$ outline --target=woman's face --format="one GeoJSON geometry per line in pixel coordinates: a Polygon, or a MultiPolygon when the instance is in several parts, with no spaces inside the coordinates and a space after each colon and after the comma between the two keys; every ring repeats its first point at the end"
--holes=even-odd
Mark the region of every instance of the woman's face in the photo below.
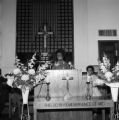
{"type": "Polygon", "coordinates": [[[63,60],[63,56],[62,53],[57,53],[57,59],[59,60],[63,60]]]}
{"type": "Polygon", "coordinates": [[[92,68],[88,68],[87,73],[89,74],[87,75],[92,75],[94,72],[92,68]]]}

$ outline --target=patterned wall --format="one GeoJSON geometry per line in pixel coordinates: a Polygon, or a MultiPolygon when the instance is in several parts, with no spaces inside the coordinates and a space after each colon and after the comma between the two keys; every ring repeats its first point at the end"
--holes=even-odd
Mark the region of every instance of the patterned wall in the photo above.
{"type": "Polygon", "coordinates": [[[43,49],[44,43],[44,36],[42,35],[38,35],[38,32],[43,32],[44,28],[44,25],[46,25],[47,31],[50,31],[54,33],[52,34],[47,36],[47,52],[52,53],[54,53],[57,49],[62,48],[71,56],[68,58],[73,58],[73,13],[73,1],[71,0],[17,0],[17,34],[16,51],[17,55],[27,57],[28,59],[28,56],[36,51],[38,52],[42,52],[44,48],[43,49]]]}

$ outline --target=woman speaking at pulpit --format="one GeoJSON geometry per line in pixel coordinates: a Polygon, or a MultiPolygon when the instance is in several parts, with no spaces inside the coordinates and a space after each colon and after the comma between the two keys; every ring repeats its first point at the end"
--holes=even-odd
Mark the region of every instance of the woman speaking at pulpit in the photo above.
{"type": "Polygon", "coordinates": [[[52,67],[53,70],[59,69],[57,70],[62,69],[70,69],[70,68],[69,64],[65,61],[65,51],[62,49],[58,49],[55,54],[55,61],[52,67]]]}

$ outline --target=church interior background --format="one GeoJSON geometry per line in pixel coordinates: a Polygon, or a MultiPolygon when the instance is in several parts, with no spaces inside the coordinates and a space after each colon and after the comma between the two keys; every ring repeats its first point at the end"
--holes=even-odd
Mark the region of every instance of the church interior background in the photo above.
{"type": "Polygon", "coordinates": [[[65,50],[67,54],[66,56],[68,61],[74,61],[72,60],[73,56],[73,6],[72,1],[59,1],[43,0],[37,1],[39,0],[31,1],[24,1],[18,0],[17,5],[17,35],[16,50],[16,54],[22,58],[26,59],[25,56],[26,56],[28,60],[28,53],[31,54],[36,51],[37,52],[43,52],[44,48],[44,35],[38,33],[43,32],[44,32],[44,26],[46,27],[46,31],[52,31],[50,35],[50,32],[49,35],[45,36],[47,37],[46,46],[47,44],[46,51],[49,52],[51,54],[55,53],[56,50],[60,48],[65,49],[65,50]],[[69,58],[68,56],[69,54],[69,58]]]}
{"type": "MultiPolygon", "coordinates": [[[[111,60],[112,65],[116,64],[119,54],[119,37],[118,33],[119,29],[119,17],[118,13],[119,9],[119,1],[115,0],[0,0],[0,66],[3,74],[7,73],[12,70],[13,70],[15,57],[17,55],[24,63],[36,52],[40,54],[43,52],[47,52],[50,54],[50,58],[52,61],[54,53],[57,49],[61,48],[65,50],[66,52],[67,61],[71,61],[76,69],[81,70],[81,72],[86,72],[86,66],[91,65],[98,66],[98,57],[100,60],[105,52],[111,60]]],[[[76,120],[78,116],[80,120],[85,120],[88,118],[92,120],[92,108],[89,110],[82,110],[74,109],[70,110],[66,109],[58,110],[51,110],[51,114],[47,109],[45,113],[43,109],[39,112],[38,118],[46,119],[49,120],[49,118],[55,120],[57,115],[59,119],[72,119],[76,120]],[[71,116],[76,116],[74,118],[71,116]],[[60,112],[60,115],[57,113],[60,112]]],[[[98,114],[101,114],[102,120],[104,120],[103,114],[105,117],[110,112],[109,109],[106,109],[106,114],[104,109],[98,114]]],[[[82,95],[81,87],[79,87],[80,89],[82,95]]],[[[108,120],[109,117],[105,119],[108,120]]]]}
{"type": "MultiPolygon", "coordinates": [[[[116,1],[112,2],[112,0],[98,1],[91,0],[90,2],[86,0],[77,0],[71,1],[67,4],[72,4],[71,7],[72,7],[70,13],[64,12],[61,13],[59,9],[58,13],[59,12],[56,17],[56,10],[54,14],[51,14],[51,6],[49,5],[48,9],[44,8],[40,8],[42,9],[46,9],[44,10],[47,14],[47,9],[50,15],[48,15],[44,16],[44,18],[47,17],[49,24],[46,19],[46,21],[42,22],[43,20],[39,22],[38,18],[43,19],[42,15],[44,14],[41,14],[41,16],[37,16],[38,6],[35,8],[31,5],[32,1],[28,4],[29,8],[28,7],[24,9],[24,8],[17,7],[17,3],[16,0],[11,0],[10,4],[7,0],[4,1],[2,0],[0,2],[0,17],[1,15],[0,22],[0,41],[1,45],[0,50],[0,64],[4,74],[5,73],[9,71],[13,68],[13,66],[16,53],[16,52],[21,53],[25,50],[24,45],[25,43],[28,48],[28,52],[31,53],[31,51],[36,51],[34,50],[40,51],[41,47],[37,45],[37,48],[33,48],[34,44],[38,43],[39,39],[38,37],[42,38],[43,41],[43,35],[38,35],[38,32],[42,32],[45,23],[48,24],[47,29],[48,29],[49,32],[54,32],[54,34],[48,36],[48,38],[47,42],[48,48],[47,48],[49,52],[54,52],[57,48],[62,46],[62,47],[67,46],[66,51],[70,54],[71,54],[75,67],[76,68],[81,68],[84,72],[87,65],[92,64],[97,65],[97,59],[99,58],[99,54],[98,41],[101,40],[111,41],[110,40],[118,41],[118,13],[117,14],[118,8],[118,1],[116,1]],[[71,23],[67,23],[65,26],[65,30],[63,30],[61,34],[60,29],[64,29],[62,26],[62,28],[55,26],[58,25],[62,25],[63,27],[64,21],[68,20],[67,19],[71,19],[71,23]],[[19,16],[26,21],[30,22],[30,19],[33,23],[34,24],[28,23],[29,24],[20,23],[19,16]],[[100,35],[99,33],[104,30],[108,30],[107,31],[109,34],[111,29],[112,32],[111,35],[104,35],[106,34],[100,35]],[[34,42],[32,46],[30,41],[31,39],[38,42],[34,42]],[[64,19],[66,20],[62,20],[62,23],[58,23],[58,19],[64,19]],[[31,6],[33,11],[32,12],[28,12],[28,8],[29,10],[31,6]],[[21,27],[17,27],[19,23],[23,26],[21,31],[21,27]],[[63,32],[66,32],[67,30],[67,36],[63,36],[63,32]],[[35,17],[31,17],[34,11],[35,13],[36,11],[35,17]],[[28,33],[25,32],[27,28],[29,28],[28,33]],[[21,43],[19,36],[23,38],[21,43]],[[26,38],[27,42],[24,43],[24,38],[26,38]],[[70,25],[72,31],[68,30],[70,25]],[[23,12],[26,12],[21,16],[20,14],[23,12]],[[69,17],[64,17],[67,13],[69,17]],[[66,37],[65,42],[63,41],[64,37],[66,37]],[[70,18],[70,14],[72,16],[73,14],[73,18],[70,18]],[[49,48],[49,44],[51,44],[51,48],[49,48]],[[33,28],[33,31],[30,31],[31,28],[33,28]],[[21,48],[23,48],[23,51],[20,51],[21,48]],[[15,13],[20,12],[19,15],[15,13]],[[30,37],[28,42],[28,35],[30,37]],[[23,8],[22,12],[19,11],[23,8]],[[23,15],[26,13],[28,16],[23,15]],[[38,25],[39,26],[35,27],[37,23],[38,25]],[[20,32],[20,31],[24,32],[24,34],[20,32]],[[18,49],[15,49],[17,45],[18,49]],[[113,32],[115,33],[116,32],[117,34],[113,34],[113,32]],[[57,18],[60,16],[62,18],[57,18]],[[62,41],[57,41],[60,39],[62,41]],[[54,18],[50,17],[49,16],[54,16],[52,17],[54,18]],[[57,37],[58,39],[55,38],[57,37]],[[52,42],[55,41],[54,43],[52,42]]],[[[67,9],[69,10],[66,5],[66,7],[62,9],[67,9]]],[[[21,4],[25,4],[25,0],[24,2],[21,4]]],[[[62,3],[58,3],[60,7],[60,5],[62,3]]],[[[55,9],[56,5],[53,9],[55,9]]],[[[43,44],[42,42],[41,40],[41,44],[43,44]]],[[[51,4],[50,1],[49,4],[51,4]]]]}

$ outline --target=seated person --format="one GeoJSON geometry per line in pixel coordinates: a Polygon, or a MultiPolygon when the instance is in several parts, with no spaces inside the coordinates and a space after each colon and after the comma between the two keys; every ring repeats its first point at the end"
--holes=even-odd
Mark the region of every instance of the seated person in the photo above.
{"type": "Polygon", "coordinates": [[[52,67],[52,69],[70,69],[70,68],[69,64],[64,61],[64,58],[65,54],[64,50],[60,49],[57,50],[55,55],[56,59],[52,67]]]}
{"type": "Polygon", "coordinates": [[[103,96],[102,95],[102,94],[98,87],[98,85],[102,85],[104,82],[100,79],[98,77],[95,73],[94,71],[94,67],[92,66],[87,66],[86,70],[87,72],[87,82],[90,82],[92,85],[92,96],[97,97],[103,96]]]}

